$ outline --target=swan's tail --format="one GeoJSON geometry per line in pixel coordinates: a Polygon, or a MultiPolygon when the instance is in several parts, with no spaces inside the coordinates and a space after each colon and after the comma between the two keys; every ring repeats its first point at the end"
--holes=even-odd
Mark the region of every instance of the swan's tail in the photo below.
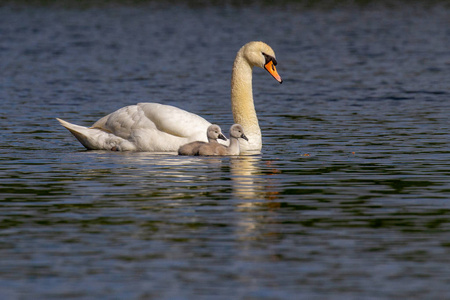
{"type": "Polygon", "coordinates": [[[56,118],[60,123],[63,126],[71,132],[83,146],[90,150],[97,149],[98,149],[96,144],[92,138],[91,139],[92,134],[92,130],[86,127],[73,124],[58,118],[56,118]]]}
{"type": "Polygon", "coordinates": [[[133,150],[133,146],[127,141],[119,137],[112,134],[96,128],[90,128],[73,124],[58,118],[56,118],[60,123],[63,126],[71,132],[84,147],[90,150],[133,150]]]}

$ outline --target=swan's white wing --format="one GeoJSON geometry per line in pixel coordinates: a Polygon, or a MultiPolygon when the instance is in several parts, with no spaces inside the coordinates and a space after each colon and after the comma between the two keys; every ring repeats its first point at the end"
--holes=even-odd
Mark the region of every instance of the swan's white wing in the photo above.
{"type": "Polygon", "coordinates": [[[197,115],[173,106],[156,103],[139,103],[138,105],[142,110],[147,118],[152,121],[158,130],[175,136],[188,138],[194,136],[196,136],[200,133],[202,137],[201,140],[207,141],[206,137],[208,126],[212,124],[203,118],[197,115]]]}
{"type": "Polygon", "coordinates": [[[199,116],[178,108],[168,105],[164,105],[156,103],[140,103],[140,104],[124,107],[104,117],[96,122],[91,128],[99,129],[129,141],[135,145],[137,150],[144,151],[177,151],[181,145],[194,141],[207,141],[206,135],[207,127],[211,124],[203,118],[199,116]]]}
{"type": "Polygon", "coordinates": [[[156,128],[153,123],[146,119],[144,114],[142,113],[137,105],[130,105],[122,108],[102,118],[95,122],[91,128],[100,129],[106,132],[111,133],[122,138],[126,139],[130,138],[134,129],[141,128],[156,128]]]}

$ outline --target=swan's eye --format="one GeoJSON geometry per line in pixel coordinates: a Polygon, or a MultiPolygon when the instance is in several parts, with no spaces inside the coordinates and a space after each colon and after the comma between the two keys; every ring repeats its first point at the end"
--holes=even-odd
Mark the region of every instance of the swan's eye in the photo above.
{"type": "Polygon", "coordinates": [[[272,56],[272,61],[274,66],[278,65],[277,64],[277,62],[275,58],[273,57],[272,56]]]}
{"type": "Polygon", "coordinates": [[[274,66],[278,65],[277,64],[277,62],[275,58],[271,56],[266,54],[264,52],[262,53],[265,59],[265,65],[272,61],[274,66]]]}

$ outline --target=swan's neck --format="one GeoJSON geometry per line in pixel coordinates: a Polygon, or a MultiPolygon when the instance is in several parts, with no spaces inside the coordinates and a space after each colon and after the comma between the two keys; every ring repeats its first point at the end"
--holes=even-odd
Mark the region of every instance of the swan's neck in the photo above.
{"type": "Polygon", "coordinates": [[[251,144],[258,143],[261,145],[261,133],[255,109],[252,91],[252,66],[238,53],[234,63],[231,84],[231,102],[234,122],[243,126],[244,132],[248,137],[251,144]]]}

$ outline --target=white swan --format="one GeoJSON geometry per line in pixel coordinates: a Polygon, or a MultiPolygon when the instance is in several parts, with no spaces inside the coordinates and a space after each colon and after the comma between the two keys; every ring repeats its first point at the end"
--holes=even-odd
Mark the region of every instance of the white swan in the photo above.
{"type": "MultiPolygon", "coordinates": [[[[176,152],[180,146],[193,141],[207,141],[205,133],[210,123],[203,118],[199,116],[173,106],[154,103],[140,103],[138,104],[124,107],[100,119],[89,128],[72,124],[60,119],[56,119],[68,130],[88,149],[96,150],[143,151],[163,152],[167,151],[176,152]]],[[[242,125],[250,142],[241,143],[241,151],[260,151],[262,146],[261,132],[258,121],[253,100],[252,87],[252,70],[254,66],[266,69],[278,82],[282,83],[282,78],[277,74],[275,54],[271,47],[262,42],[249,42],[239,50],[234,61],[231,83],[231,103],[234,122],[242,125]]]]}
{"type": "Polygon", "coordinates": [[[201,141],[197,141],[186,144],[182,146],[178,149],[178,154],[181,155],[198,155],[198,151],[201,146],[206,145],[220,145],[217,139],[227,140],[225,136],[222,134],[221,129],[218,125],[214,124],[213,124],[208,127],[207,131],[207,135],[208,143],[201,141]]]}

